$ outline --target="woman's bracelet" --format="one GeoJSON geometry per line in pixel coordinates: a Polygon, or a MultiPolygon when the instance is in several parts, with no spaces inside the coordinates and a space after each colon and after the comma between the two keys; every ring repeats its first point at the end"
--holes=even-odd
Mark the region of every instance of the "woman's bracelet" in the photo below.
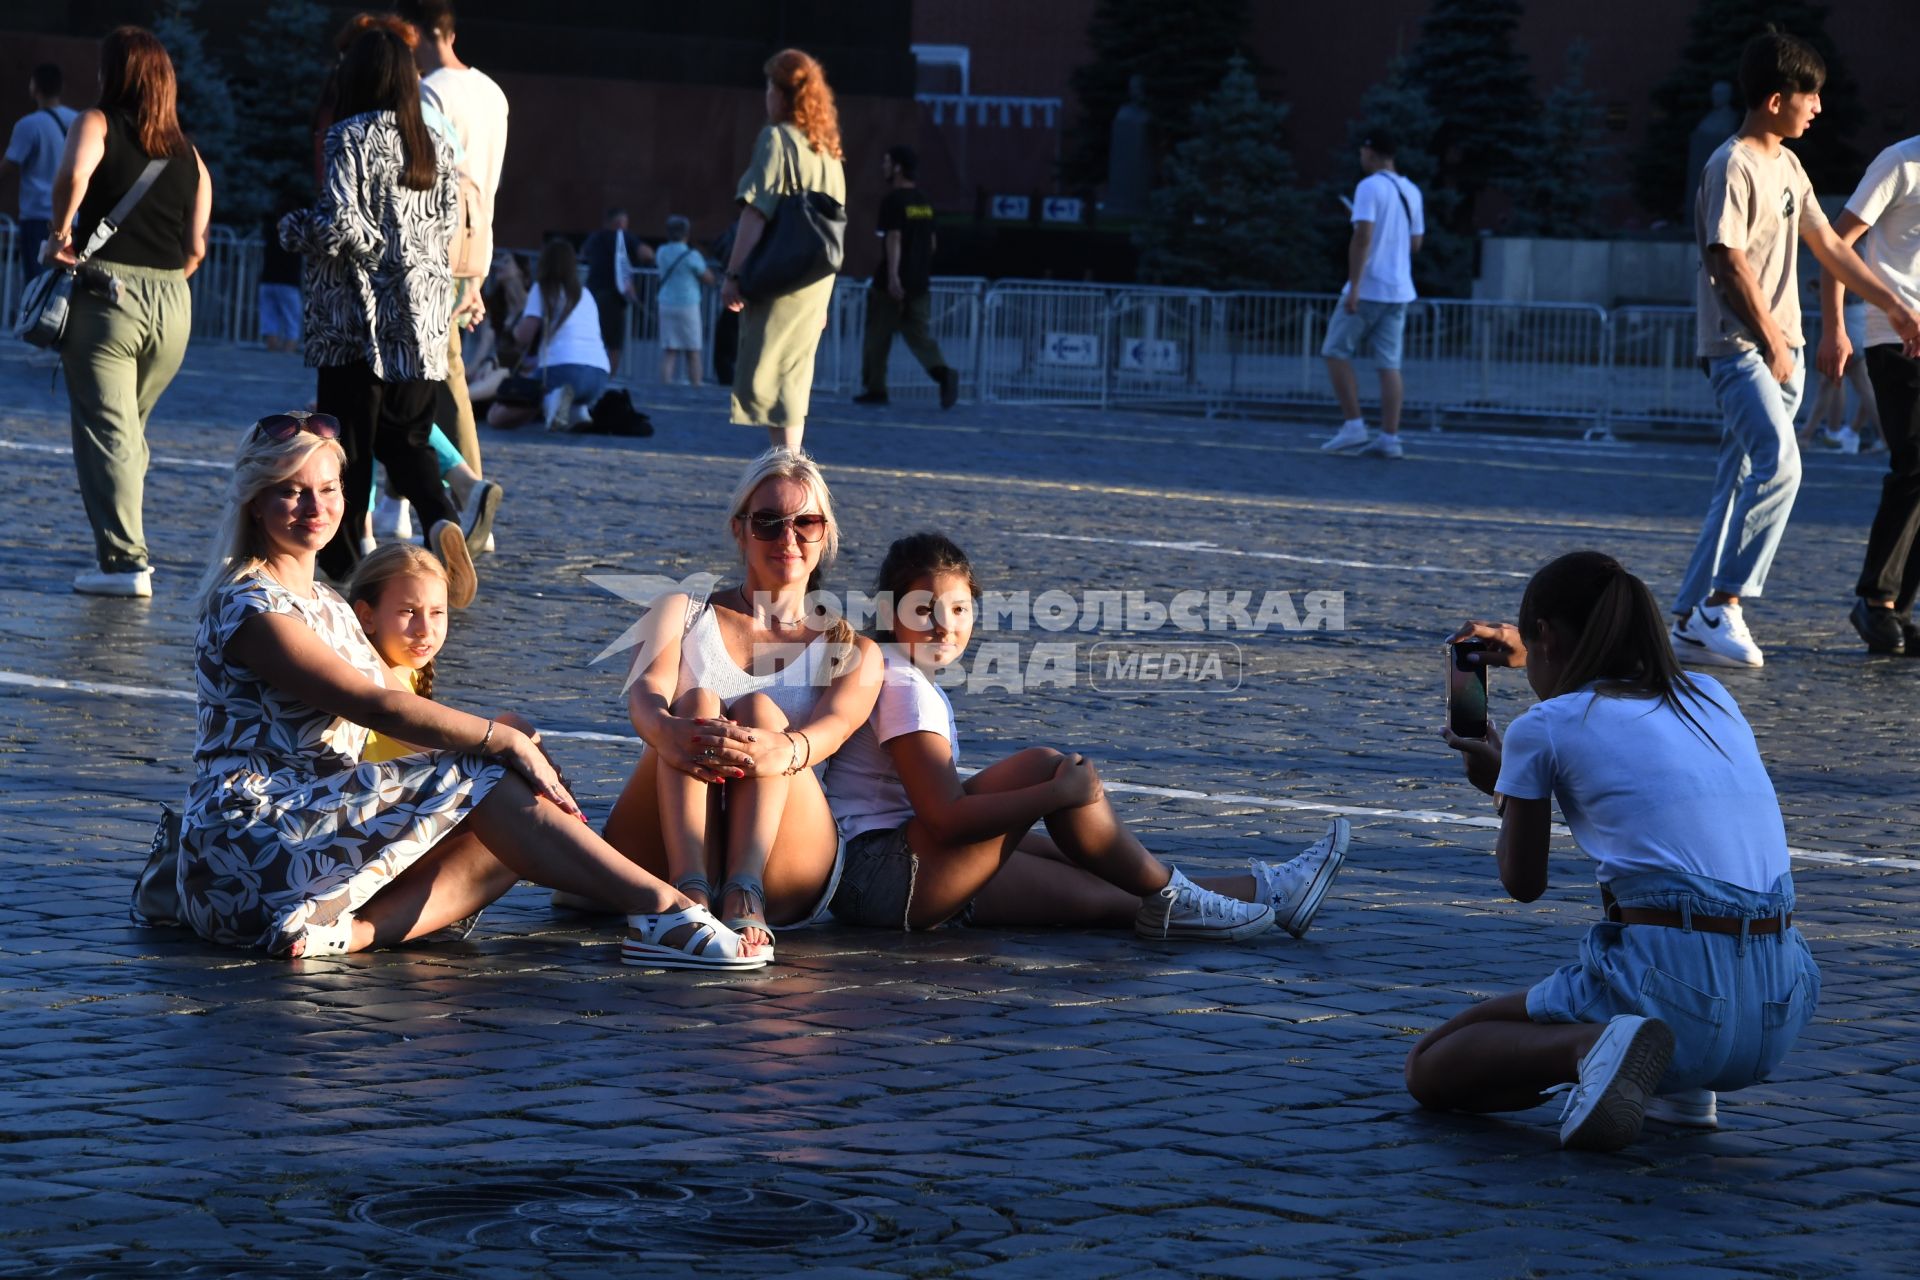
{"type": "Polygon", "coordinates": [[[800,747],[792,732],[782,730],[783,736],[787,737],[790,747],[790,758],[788,767],[783,771],[783,776],[791,776],[799,771],[800,747]]]}
{"type": "Polygon", "coordinates": [[[478,753],[484,755],[488,754],[488,750],[496,727],[496,720],[490,719],[483,737],[477,749],[478,753]]]}
{"type": "Polygon", "coordinates": [[[797,733],[806,747],[805,757],[799,767],[803,769],[809,767],[811,763],[811,744],[810,739],[804,730],[796,730],[797,733]]]}

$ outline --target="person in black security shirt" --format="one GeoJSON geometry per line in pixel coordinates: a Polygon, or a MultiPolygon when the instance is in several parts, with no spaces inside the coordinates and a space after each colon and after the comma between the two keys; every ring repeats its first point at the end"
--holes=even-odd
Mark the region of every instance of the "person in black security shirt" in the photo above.
{"type": "Polygon", "coordinates": [[[868,293],[863,361],[863,393],[854,398],[857,404],[882,405],[887,403],[886,366],[895,332],[903,334],[910,350],[939,386],[941,407],[949,408],[958,400],[959,374],[945,364],[943,355],[929,331],[931,261],[936,245],[933,207],[914,184],[918,156],[910,146],[896,145],[886,152],[882,161],[884,178],[890,188],[881,205],[878,229],[884,247],[868,293]]]}
{"type": "Polygon", "coordinates": [[[624,208],[614,206],[607,209],[602,229],[591,234],[580,249],[580,258],[588,268],[586,286],[599,307],[599,323],[611,370],[617,372],[624,345],[629,305],[637,296],[632,276],[636,265],[652,265],[654,258],[651,248],[635,239],[629,231],[629,215],[624,208]]]}

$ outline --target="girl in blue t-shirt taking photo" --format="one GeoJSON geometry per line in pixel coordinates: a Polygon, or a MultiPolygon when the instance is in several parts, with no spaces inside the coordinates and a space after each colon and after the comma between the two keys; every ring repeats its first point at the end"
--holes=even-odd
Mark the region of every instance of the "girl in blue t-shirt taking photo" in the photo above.
{"type": "Polygon", "coordinates": [[[1766,1078],[1810,1020],[1820,993],[1820,975],[1793,918],[1794,892],[1781,810],[1750,729],[1730,694],[1713,679],[1680,670],[1666,636],[1664,615],[1645,584],[1604,553],[1583,550],[1558,558],[1535,574],[1523,596],[1517,625],[1470,622],[1453,639],[1480,641],[1487,666],[1523,666],[1540,702],[1515,719],[1503,737],[1489,721],[1485,740],[1442,735],[1462,755],[1469,781],[1492,796],[1504,818],[1496,849],[1502,886],[1517,900],[1531,903],[1545,893],[1554,800],[1580,848],[1595,861],[1606,919],[1590,928],[1578,959],[1531,988],[1477,1004],[1424,1036],[1407,1058],[1407,1088],[1425,1107],[1482,1112],[1523,1110],[1566,1091],[1560,1138],[1563,1147],[1613,1151],[1635,1140],[1646,1117],[1700,1127],[1717,1126],[1716,1090],[1737,1089],[1766,1078]]]}

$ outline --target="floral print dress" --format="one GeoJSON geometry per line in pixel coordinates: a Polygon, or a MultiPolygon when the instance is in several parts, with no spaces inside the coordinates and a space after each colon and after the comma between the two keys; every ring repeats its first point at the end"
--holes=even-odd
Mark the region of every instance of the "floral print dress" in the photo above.
{"type": "Polygon", "coordinates": [[[446,836],[498,782],[506,766],[471,753],[428,751],[377,763],[361,761],[368,730],[283,694],[226,655],[226,646],[246,620],[265,613],[298,617],[348,664],[382,684],[384,668],[347,603],[329,587],[316,583],[313,598],[301,598],[261,571],[223,587],[212,601],[198,629],[196,778],[190,788],[183,817],[180,895],[184,922],[213,943],[285,951],[312,925],[329,924],[359,907],[446,836]]]}

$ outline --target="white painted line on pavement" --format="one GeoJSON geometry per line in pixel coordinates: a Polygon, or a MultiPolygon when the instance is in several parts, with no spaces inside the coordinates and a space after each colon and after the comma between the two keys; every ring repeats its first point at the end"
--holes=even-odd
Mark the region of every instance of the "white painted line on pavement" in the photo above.
{"type": "MultiPolygon", "coordinates": [[[[150,456],[150,463],[232,472],[232,463],[155,454],[150,456]]],[[[72,457],[73,449],[69,446],[64,446],[0,439],[0,448],[51,455],[72,457]]]]}
{"type": "MultiPolygon", "coordinates": [[[[1203,801],[1211,805],[1253,807],[1281,811],[1308,812],[1348,817],[1379,818],[1424,825],[1443,824],[1497,830],[1502,822],[1493,816],[1434,809],[1402,809],[1298,800],[1244,793],[1218,793],[1103,780],[1103,787],[1114,792],[1174,799],[1203,801]]],[[[49,677],[0,669],[0,685],[114,697],[134,697],[193,702],[193,691],[49,677]]],[[[1798,860],[1829,865],[1920,870],[1920,859],[1792,848],[1788,852],[1798,860]]],[[[580,730],[541,729],[543,737],[637,746],[640,741],[636,735],[580,730]]],[[[1570,834],[1562,824],[1554,824],[1554,833],[1563,836],[1570,834]]]]}
{"type": "Polygon", "coordinates": [[[1139,548],[1283,561],[1310,565],[1416,573],[1490,576],[1527,580],[1529,573],[1480,568],[1469,569],[1447,566],[1373,562],[1308,556],[1226,547],[1207,541],[1180,541],[1124,538],[1032,532],[1014,535],[1030,539],[1129,546],[1139,548]]]}

